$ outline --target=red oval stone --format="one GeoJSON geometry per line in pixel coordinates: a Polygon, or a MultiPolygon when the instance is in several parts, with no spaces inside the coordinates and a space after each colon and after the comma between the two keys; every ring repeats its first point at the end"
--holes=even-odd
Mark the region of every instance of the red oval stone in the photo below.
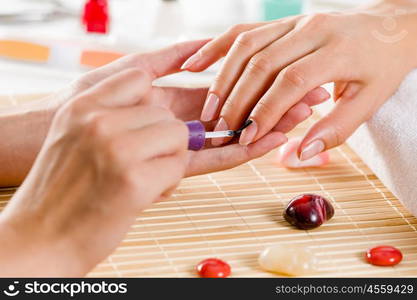
{"type": "Polygon", "coordinates": [[[298,196],[291,200],[285,209],[283,214],[285,219],[291,224],[301,229],[312,229],[318,227],[333,217],[334,213],[334,209],[330,202],[323,197],[319,195],[311,194],[303,194],[298,196]]]}
{"type": "Polygon", "coordinates": [[[197,265],[197,271],[200,277],[207,278],[223,278],[228,277],[231,273],[231,269],[230,265],[223,261],[219,259],[215,258],[210,258],[202,261],[197,265]]]}
{"type": "Polygon", "coordinates": [[[378,266],[393,266],[401,262],[403,256],[400,250],[394,247],[390,246],[378,246],[368,250],[366,253],[366,258],[369,263],[378,266]]]}

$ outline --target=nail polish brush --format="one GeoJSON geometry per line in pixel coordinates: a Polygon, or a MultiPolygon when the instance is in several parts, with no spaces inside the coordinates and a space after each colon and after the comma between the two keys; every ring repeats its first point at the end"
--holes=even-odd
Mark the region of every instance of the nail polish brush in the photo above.
{"type": "Polygon", "coordinates": [[[189,130],[189,145],[187,149],[197,151],[203,148],[205,143],[205,140],[208,139],[218,138],[233,137],[240,134],[245,128],[249,126],[252,122],[251,120],[247,120],[243,126],[237,130],[215,131],[206,131],[204,126],[202,122],[196,120],[194,121],[185,122],[189,130]]]}

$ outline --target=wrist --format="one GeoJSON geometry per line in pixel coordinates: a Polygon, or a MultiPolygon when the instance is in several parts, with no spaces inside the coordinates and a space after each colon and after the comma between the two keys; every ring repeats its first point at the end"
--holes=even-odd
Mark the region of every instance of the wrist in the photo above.
{"type": "Polygon", "coordinates": [[[47,98],[40,100],[26,103],[6,108],[0,111],[0,135],[4,141],[8,141],[0,147],[0,164],[2,167],[0,170],[0,186],[16,186],[21,183],[30,169],[43,143],[48,131],[53,117],[56,111],[56,106],[47,98]]]}
{"type": "Polygon", "coordinates": [[[79,251],[75,249],[73,241],[67,237],[63,238],[50,237],[36,224],[30,221],[30,219],[25,219],[24,223],[11,221],[1,215],[0,220],[0,243],[2,246],[0,250],[0,265],[2,266],[0,273],[0,277],[79,277],[83,276],[89,271],[90,267],[79,258],[79,251]],[[36,234],[33,233],[35,227],[36,229],[36,234]]]}
{"type": "Polygon", "coordinates": [[[391,59],[397,61],[397,66],[401,67],[405,73],[409,73],[412,69],[417,68],[417,44],[415,41],[417,34],[417,2],[405,0],[386,0],[377,2],[368,6],[362,6],[354,12],[372,17],[373,20],[368,27],[372,32],[372,37],[383,43],[386,53],[390,53],[391,59]]]}

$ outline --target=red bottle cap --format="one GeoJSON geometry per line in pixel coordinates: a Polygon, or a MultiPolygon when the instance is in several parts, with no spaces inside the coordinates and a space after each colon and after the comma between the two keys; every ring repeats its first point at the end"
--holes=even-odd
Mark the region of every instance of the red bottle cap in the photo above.
{"type": "Polygon", "coordinates": [[[108,32],[109,22],[108,4],[107,0],[88,0],[85,5],[83,14],[82,19],[83,23],[85,26],[87,32],[106,34],[108,32]]]}

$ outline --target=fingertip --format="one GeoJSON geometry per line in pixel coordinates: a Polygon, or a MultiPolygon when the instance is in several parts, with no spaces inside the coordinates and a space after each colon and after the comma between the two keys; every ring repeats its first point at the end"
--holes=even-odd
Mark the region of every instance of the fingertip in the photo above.
{"type": "Polygon", "coordinates": [[[330,98],[331,98],[331,95],[325,88],[321,87],[317,87],[305,95],[306,96],[302,99],[302,103],[303,102],[310,106],[314,106],[326,101],[330,98]]]}
{"type": "Polygon", "coordinates": [[[305,103],[301,102],[297,105],[297,112],[299,115],[299,120],[297,120],[298,122],[299,123],[305,120],[313,114],[313,111],[310,106],[305,103]]]}
{"type": "Polygon", "coordinates": [[[266,153],[284,144],[288,141],[288,138],[281,132],[271,132],[265,136],[254,143],[247,146],[247,147],[260,149],[263,153],[266,153]]]}

